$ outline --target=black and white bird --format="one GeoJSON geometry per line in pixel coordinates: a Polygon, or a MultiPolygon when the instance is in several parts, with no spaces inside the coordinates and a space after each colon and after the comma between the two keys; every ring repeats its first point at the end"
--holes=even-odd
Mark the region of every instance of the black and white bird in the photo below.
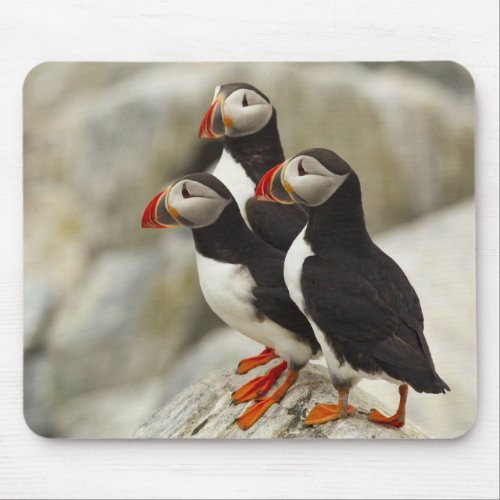
{"type": "Polygon", "coordinates": [[[396,413],[387,418],[377,410],[372,410],[369,416],[370,421],[401,427],[404,423],[408,384],[418,392],[445,393],[449,388],[436,372],[429,348],[424,335],[423,315],[417,294],[400,267],[371,240],[366,228],[359,179],[351,167],[335,153],[326,149],[311,149],[302,152],[269,171],[262,179],[257,189],[257,196],[274,202],[306,204],[309,208],[309,222],[288,251],[284,267],[285,281],[293,300],[309,320],[325,356],[332,382],[339,394],[338,405],[318,404],[306,418],[306,424],[315,424],[346,417],[354,410],[348,403],[349,389],[363,378],[380,378],[399,385],[400,403],[396,413]]]}
{"type": "MultiPolygon", "coordinates": [[[[300,207],[295,205],[283,206],[256,199],[254,195],[257,184],[270,165],[275,165],[285,161],[277,124],[277,114],[268,97],[251,85],[244,83],[233,83],[219,86],[215,89],[213,101],[201,122],[199,133],[199,138],[223,140],[223,151],[213,173],[229,189],[237,203],[245,223],[256,235],[271,246],[286,252],[307,221],[306,212],[300,207]]],[[[255,356],[241,360],[238,366],[238,373],[244,374],[256,366],[264,364],[277,356],[268,345],[262,352],[255,356]]]]}
{"type": "Polygon", "coordinates": [[[288,367],[288,374],[284,383],[270,396],[259,400],[242,414],[238,420],[238,425],[243,429],[249,428],[274,403],[280,400],[297,378],[299,369],[320,351],[319,347],[310,324],[291,299],[284,281],[283,268],[285,253],[268,245],[251,232],[244,222],[235,200],[224,184],[209,173],[198,173],[183,177],[156,195],[146,207],[142,221],[142,227],[166,228],[184,226],[191,228],[196,249],[196,259],[200,285],[206,301],[215,313],[230,326],[248,337],[275,350],[283,360],[264,375],[249,382],[233,393],[232,400],[237,403],[252,400],[267,392],[282,372],[288,367]]]}
{"type": "Polygon", "coordinates": [[[199,129],[199,138],[223,138],[224,144],[223,152],[213,174],[226,185],[237,202],[244,220],[250,229],[260,238],[275,248],[286,251],[307,221],[307,215],[304,209],[298,206],[282,206],[256,200],[254,196],[256,186],[262,176],[269,169],[269,165],[276,165],[285,161],[277,125],[277,114],[269,99],[260,90],[246,83],[234,83],[220,86],[216,88],[213,101],[203,119],[199,129]]]}

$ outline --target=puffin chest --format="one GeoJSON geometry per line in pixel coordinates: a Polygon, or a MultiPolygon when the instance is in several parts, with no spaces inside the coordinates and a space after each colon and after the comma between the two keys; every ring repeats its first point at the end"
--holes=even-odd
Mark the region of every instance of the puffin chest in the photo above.
{"type": "Polygon", "coordinates": [[[305,226],[298,235],[292,244],[286,256],[284,264],[284,279],[292,299],[303,314],[307,315],[305,311],[305,303],[301,285],[301,281],[303,264],[306,258],[314,254],[308,242],[304,239],[306,228],[305,226]]]}
{"type": "Polygon", "coordinates": [[[230,154],[224,149],[220,159],[216,167],[213,172],[213,175],[223,182],[230,191],[237,203],[243,218],[248,227],[251,229],[246,213],[245,206],[247,201],[255,195],[255,184],[246,173],[242,165],[236,162],[230,154]]]}
{"type": "Polygon", "coordinates": [[[253,304],[254,298],[252,291],[256,284],[248,270],[244,265],[226,263],[205,257],[197,252],[196,257],[200,286],[206,301],[213,311],[224,321],[237,330],[248,329],[249,324],[259,322],[253,304]]]}

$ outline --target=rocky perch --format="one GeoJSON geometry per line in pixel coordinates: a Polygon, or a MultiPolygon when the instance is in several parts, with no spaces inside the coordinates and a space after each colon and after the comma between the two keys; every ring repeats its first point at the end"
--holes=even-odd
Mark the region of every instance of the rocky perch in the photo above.
{"type": "MultiPolygon", "coordinates": [[[[181,392],[150,417],[135,433],[135,438],[329,438],[334,439],[357,438],[380,439],[416,439],[429,437],[408,420],[402,429],[396,429],[371,423],[366,419],[370,409],[374,407],[382,411],[389,410],[363,390],[357,388],[351,391],[350,402],[357,410],[353,417],[312,427],[304,425],[304,417],[317,402],[334,403],[337,396],[330,382],[326,368],[310,363],[301,372],[299,378],[279,404],[273,405],[252,428],[246,431],[241,431],[234,421],[250,403],[237,405],[231,403],[230,395],[236,389],[252,378],[261,375],[277,362],[253,370],[245,375],[237,375],[233,370],[227,369],[213,371],[181,392]]],[[[279,382],[285,378],[283,374],[279,382]]]]}

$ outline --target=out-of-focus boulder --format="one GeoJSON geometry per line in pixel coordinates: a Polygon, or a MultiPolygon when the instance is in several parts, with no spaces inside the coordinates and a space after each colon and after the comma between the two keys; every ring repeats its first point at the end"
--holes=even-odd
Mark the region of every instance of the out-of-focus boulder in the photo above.
{"type": "Polygon", "coordinates": [[[24,345],[25,351],[32,351],[43,346],[45,333],[57,303],[57,297],[54,289],[47,283],[42,281],[27,279],[24,284],[24,307],[26,312],[24,318],[24,345]]]}
{"type": "Polygon", "coordinates": [[[165,376],[151,376],[139,380],[107,387],[78,394],[61,402],[57,409],[52,415],[52,433],[57,436],[80,438],[130,438],[137,428],[138,422],[144,421],[160,405],[165,384],[165,376]]]}
{"type": "Polygon", "coordinates": [[[181,390],[213,370],[225,368],[236,370],[239,361],[244,358],[256,355],[263,349],[261,345],[228,327],[224,326],[207,332],[201,339],[182,353],[166,374],[162,403],[176,395],[181,390]]]}
{"type": "Polygon", "coordinates": [[[46,355],[42,352],[34,353],[25,353],[24,364],[23,384],[24,394],[24,417],[27,424],[32,431],[42,436],[50,437],[54,435],[53,416],[56,412],[55,401],[56,388],[54,384],[53,367],[46,355]]]}
{"type": "Polygon", "coordinates": [[[195,270],[192,265],[193,258],[192,243],[187,239],[176,239],[171,242],[162,241],[147,252],[106,252],[97,259],[86,277],[75,292],[68,297],[58,312],[48,332],[48,356],[53,367],[60,400],[76,397],[80,393],[128,382],[164,372],[184,348],[188,346],[205,331],[203,326],[206,321],[199,313],[203,299],[200,294],[195,270]]]}
{"type": "Polygon", "coordinates": [[[271,97],[279,112],[280,133],[288,156],[308,147],[324,147],[332,149],[347,161],[360,176],[367,222],[371,230],[377,232],[460,200],[473,192],[474,166],[474,112],[472,95],[456,94],[435,80],[394,65],[371,69],[369,65],[341,64],[320,68],[305,63],[296,77],[296,69],[287,68],[287,83],[274,89],[271,97]]]}
{"type": "MultiPolygon", "coordinates": [[[[24,254],[25,286],[29,287],[31,282],[36,282],[38,289],[51,290],[50,294],[57,299],[57,306],[63,299],[64,295],[79,285],[90,264],[90,253],[82,234],[83,213],[72,190],[66,185],[46,179],[42,179],[29,184],[25,183],[24,204],[24,235],[25,239],[24,254]]],[[[33,314],[29,301],[31,296],[27,295],[27,300],[25,312],[27,316],[33,314]]]]}

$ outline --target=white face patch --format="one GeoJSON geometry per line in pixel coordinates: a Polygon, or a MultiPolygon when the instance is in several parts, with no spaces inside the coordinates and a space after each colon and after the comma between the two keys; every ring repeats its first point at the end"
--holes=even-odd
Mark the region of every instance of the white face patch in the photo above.
{"type": "Polygon", "coordinates": [[[229,136],[235,137],[247,135],[254,133],[260,130],[267,124],[271,117],[273,112],[272,105],[254,91],[247,89],[238,89],[229,95],[224,101],[224,117],[226,124],[225,134],[229,136]]]}
{"type": "Polygon", "coordinates": [[[316,206],[320,205],[330,198],[349,176],[349,173],[344,175],[338,175],[330,171],[326,168],[317,160],[310,156],[303,155],[292,159],[286,166],[284,173],[284,181],[290,185],[294,192],[310,206],[316,206]]]}
{"type": "Polygon", "coordinates": [[[198,182],[189,179],[177,182],[171,189],[168,195],[168,202],[169,208],[174,210],[183,218],[192,223],[194,228],[208,226],[216,221],[224,209],[231,200],[226,199],[207,186],[198,182]]]}

